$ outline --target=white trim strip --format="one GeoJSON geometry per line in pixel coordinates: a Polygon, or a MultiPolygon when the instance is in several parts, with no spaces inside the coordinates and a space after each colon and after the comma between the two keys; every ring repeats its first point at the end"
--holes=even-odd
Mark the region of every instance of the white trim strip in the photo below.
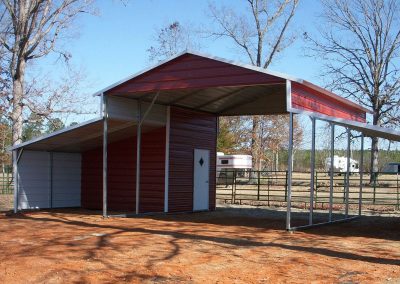
{"type": "Polygon", "coordinates": [[[170,138],[170,106],[168,106],[167,109],[167,120],[166,127],[165,148],[165,167],[164,182],[165,186],[164,191],[164,211],[166,214],[169,210],[169,158],[170,138]]]}
{"type": "Polygon", "coordinates": [[[291,89],[291,82],[290,80],[286,80],[286,101],[287,111],[290,112],[289,110],[292,108],[292,104],[291,89]]]}

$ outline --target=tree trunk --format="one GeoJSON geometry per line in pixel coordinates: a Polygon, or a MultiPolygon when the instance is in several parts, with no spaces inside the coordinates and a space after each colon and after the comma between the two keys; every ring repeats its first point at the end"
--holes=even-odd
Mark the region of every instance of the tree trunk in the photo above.
{"type": "Polygon", "coordinates": [[[251,182],[256,180],[257,179],[257,175],[255,171],[259,171],[260,169],[260,139],[259,135],[260,129],[260,116],[253,116],[252,120],[251,145],[252,165],[252,171],[250,176],[250,180],[251,182]]]}
{"type": "Polygon", "coordinates": [[[378,142],[378,138],[376,137],[372,137],[371,140],[371,152],[370,171],[370,182],[372,183],[376,177],[375,177],[377,172],[379,171],[378,164],[378,157],[379,153],[378,142]]]}
{"type": "MultiPolygon", "coordinates": [[[[374,182],[375,178],[376,178],[376,174],[379,170],[378,165],[378,156],[379,152],[378,143],[378,138],[376,137],[372,137],[371,140],[371,151],[370,170],[370,183],[374,182]]],[[[379,120],[378,111],[375,110],[373,116],[373,125],[379,125],[379,120]]]]}
{"type": "Polygon", "coordinates": [[[260,140],[259,136],[260,124],[260,117],[258,116],[253,116],[252,123],[252,133],[251,148],[251,152],[253,165],[253,169],[255,170],[259,170],[260,154],[260,140]]]}
{"type": "Polygon", "coordinates": [[[24,93],[24,85],[25,61],[21,61],[18,69],[15,73],[15,75],[13,78],[13,99],[12,122],[12,141],[13,145],[21,144],[22,140],[22,135],[23,119],[22,115],[23,109],[22,101],[24,93]]]}

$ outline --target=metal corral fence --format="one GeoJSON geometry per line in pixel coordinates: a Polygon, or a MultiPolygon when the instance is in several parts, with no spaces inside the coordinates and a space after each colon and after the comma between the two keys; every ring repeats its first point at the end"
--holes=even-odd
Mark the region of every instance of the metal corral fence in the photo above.
{"type": "MultiPolygon", "coordinates": [[[[246,172],[233,170],[219,173],[217,180],[217,199],[225,202],[236,203],[248,202],[263,205],[282,205],[287,199],[288,178],[287,171],[260,171],[246,172]]],[[[362,201],[365,206],[373,206],[382,207],[379,209],[400,210],[400,193],[399,174],[378,173],[370,183],[370,175],[366,172],[363,176],[363,190],[362,201]]],[[[292,205],[304,207],[309,206],[310,186],[310,173],[302,172],[293,172],[292,183],[292,205]]],[[[315,177],[314,200],[314,206],[321,209],[328,208],[329,204],[330,177],[328,172],[316,172],[315,177]]],[[[340,208],[345,203],[346,173],[334,173],[333,184],[333,205],[340,208]]],[[[360,174],[352,174],[349,178],[349,205],[358,206],[360,183],[360,174]]]]}
{"type": "Polygon", "coordinates": [[[11,173],[9,172],[0,173],[0,194],[12,194],[13,192],[13,178],[11,173]]]}

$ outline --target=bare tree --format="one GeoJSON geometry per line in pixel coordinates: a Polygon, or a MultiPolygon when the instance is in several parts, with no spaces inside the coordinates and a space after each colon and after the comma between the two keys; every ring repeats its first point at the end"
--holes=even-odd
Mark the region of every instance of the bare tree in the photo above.
{"type": "Polygon", "coordinates": [[[154,39],[155,44],[146,50],[149,54],[150,61],[161,61],[169,58],[187,49],[199,48],[199,44],[195,42],[191,35],[192,34],[189,29],[184,26],[178,21],[175,21],[156,31],[154,39]]]}
{"type": "MultiPolygon", "coordinates": [[[[319,57],[325,59],[325,78],[329,78],[328,86],[335,91],[347,97],[372,110],[373,114],[372,125],[389,126],[395,126],[400,124],[399,112],[400,88],[399,58],[400,38],[400,3],[396,0],[323,0],[324,9],[322,16],[326,23],[320,32],[320,36],[317,40],[307,34],[304,35],[312,44],[313,49],[319,57]]],[[[373,173],[378,172],[378,138],[372,138],[371,155],[371,178],[373,178],[373,173]]]]}
{"type": "Polygon", "coordinates": [[[7,124],[7,120],[3,119],[0,116],[0,155],[1,173],[4,174],[6,166],[10,165],[11,161],[10,156],[7,151],[7,148],[10,142],[11,138],[11,132],[10,125],[7,124]]]}
{"type": "MultiPolygon", "coordinates": [[[[261,127],[260,125],[261,130],[259,134],[260,135],[259,139],[261,142],[260,152],[259,155],[261,159],[267,160],[266,152],[262,149],[269,149],[273,154],[272,168],[276,171],[280,170],[279,169],[279,153],[284,149],[288,149],[288,144],[289,130],[287,126],[289,122],[288,115],[274,115],[276,116],[271,116],[267,119],[264,119],[260,121],[261,127]]],[[[296,118],[294,121],[294,128],[293,143],[295,150],[302,140],[303,134],[303,130],[296,118]]]]}
{"type": "MultiPolygon", "coordinates": [[[[246,0],[248,9],[239,14],[229,7],[222,6],[218,8],[214,3],[209,5],[210,14],[217,27],[217,29],[210,32],[212,36],[229,38],[234,45],[247,55],[251,64],[263,68],[268,68],[272,62],[280,52],[293,42],[294,37],[287,34],[288,27],[295,13],[299,0],[275,0],[271,1],[263,0],[246,0]]],[[[253,159],[253,168],[259,169],[261,156],[262,142],[260,139],[261,127],[261,121],[268,118],[260,116],[254,116],[252,119],[251,142],[251,152],[253,159]]]]}
{"type": "Polygon", "coordinates": [[[71,56],[66,52],[57,50],[57,42],[65,33],[79,14],[92,11],[92,0],[61,0],[57,1],[47,0],[0,0],[0,47],[6,51],[5,57],[1,60],[6,60],[8,67],[8,72],[12,83],[10,91],[7,98],[11,105],[12,134],[13,133],[12,141],[14,145],[20,143],[22,138],[23,113],[25,108],[29,108],[34,112],[34,101],[30,101],[26,96],[25,76],[27,69],[27,64],[31,61],[45,56],[54,51],[59,52],[66,60],[71,56]]]}

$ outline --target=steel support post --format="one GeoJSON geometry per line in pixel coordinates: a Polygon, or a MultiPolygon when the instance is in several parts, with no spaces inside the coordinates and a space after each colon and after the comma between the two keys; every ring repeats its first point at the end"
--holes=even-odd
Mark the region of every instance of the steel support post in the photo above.
{"type": "Polygon", "coordinates": [[[164,187],[165,185],[164,192],[164,212],[168,213],[169,209],[169,163],[170,133],[170,106],[167,107],[167,113],[166,132],[165,145],[166,143],[165,152],[165,164],[164,183],[164,187]]]}
{"type": "Polygon", "coordinates": [[[13,165],[13,170],[14,188],[14,213],[17,213],[18,211],[18,196],[19,192],[18,179],[18,164],[17,162],[18,150],[14,150],[12,151],[13,165]]]}
{"type": "Polygon", "coordinates": [[[289,230],[291,229],[291,197],[292,181],[293,161],[293,121],[294,117],[292,112],[290,112],[289,117],[289,136],[288,157],[288,184],[287,189],[288,187],[287,194],[287,208],[286,225],[286,229],[289,230]]]}
{"type": "Polygon", "coordinates": [[[140,175],[141,171],[140,167],[141,161],[141,127],[142,123],[141,106],[141,101],[139,100],[137,101],[138,113],[138,117],[137,122],[138,120],[137,131],[137,149],[136,156],[137,154],[136,161],[136,204],[135,208],[136,210],[136,214],[139,214],[140,196],[140,175]]]}
{"type": "Polygon", "coordinates": [[[360,157],[359,174],[360,179],[359,192],[359,210],[358,215],[361,216],[362,207],[363,189],[363,175],[364,169],[363,165],[364,161],[364,135],[362,132],[361,137],[361,153],[360,157]]]}
{"type": "Polygon", "coordinates": [[[108,181],[107,183],[108,173],[108,148],[107,150],[108,144],[108,124],[107,97],[103,94],[102,93],[103,105],[103,216],[105,219],[108,215],[107,208],[107,195],[108,195],[107,191],[108,181]]]}
{"type": "Polygon", "coordinates": [[[330,182],[329,201],[329,222],[331,222],[332,221],[333,203],[334,180],[334,148],[335,124],[331,123],[331,138],[330,136],[331,140],[330,158],[330,182]]]}
{"type": "Polygon", "coordinates": [[[316,121],[315,117],[311,117],[312,125],[312,143],[311,147],[310,168],[311,173],[310,178],[310,197],[309,218],[309,225],[313,225],[313,218],[314,200],[315,180],[315,143],[316,137],[315,139],[316,129],[316,121]]]}
{"type": "Polygon", "coordinates": [[[49,207],[52,208],[53,208],[53,159],[53,152],[50,152],[49,155],[50,164],[49,171],[49,177],[50,175],[49,184],[49,207]]]}
{"type": "Polygon", "coordinates": [[[351,132],[349,128],[346,129],[347,135],[347,165],[346,174],[345,199],[345,215],[346,219],[348,217],[349,205],[349,199],[350,179],[350,157],[351,153],[350,149],[351,145],[351,132]]]}

